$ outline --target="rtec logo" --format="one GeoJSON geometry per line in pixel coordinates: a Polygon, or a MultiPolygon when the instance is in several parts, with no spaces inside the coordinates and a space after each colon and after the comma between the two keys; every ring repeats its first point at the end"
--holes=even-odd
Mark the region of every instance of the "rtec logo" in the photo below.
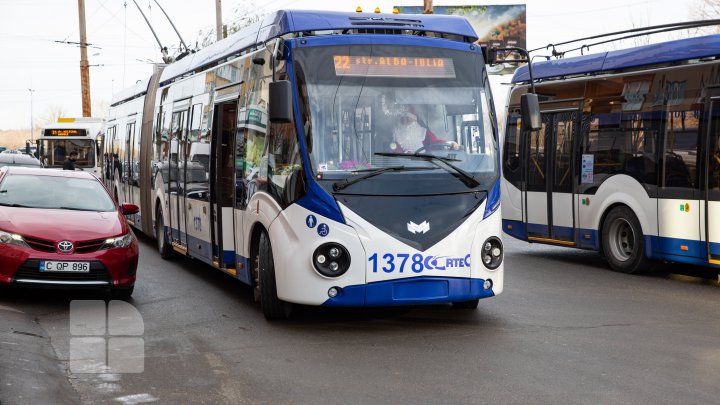
{"type": "Polygon", "coordinates": [[[429,256],[425,258],[425,267],[429,269],[444,270],[454,268],[470,268],[470,254],[468,254],[464,257],[459,257],[435,256],[429,256]]]}

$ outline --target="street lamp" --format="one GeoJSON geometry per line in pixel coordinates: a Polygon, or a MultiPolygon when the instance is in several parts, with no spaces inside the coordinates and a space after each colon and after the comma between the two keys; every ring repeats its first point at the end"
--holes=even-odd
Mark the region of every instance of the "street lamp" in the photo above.
{"type": "Polygon", "coordinates": [[[30,94],[30,137],[31,143],[33,140],[33,95],[34,91],[32,88],[28,89],[30,94]]]}

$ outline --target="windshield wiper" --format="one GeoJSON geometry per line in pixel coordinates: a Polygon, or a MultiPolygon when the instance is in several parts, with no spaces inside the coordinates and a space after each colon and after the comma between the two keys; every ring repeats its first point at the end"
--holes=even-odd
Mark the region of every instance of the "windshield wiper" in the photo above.
{"type": "Polygon", "coordinates": [[[10,204],[6,203],[0,203],[0,206],[16,207],[27,208],[36,208],[38,207],[33,207],[20,204],[14,203],[10,204]]]}
{"type": "Polygon", "coordinates": [[[367,173],[360,176],[346,179],[344,181],[333,183],[333,191],[339,191],[349,186],[358,182],[378,175],[383,173],[392,171],[421,170],[427,170],[427,168],[410,167],[402,166],[393,166],[389,167],[385,167],[376,169],[366,169],[356,170],[352,172],[363,172],[367,171],[367,173]]]}
{"type": "Polygon", "coordinates": [[[449,168],[456,173],[460,175],[459,179],[469,187],[476,187],[480,185],[480,182],[474,177],[465,171],[450,163],[451,162],[455,162],[462,161],[458,159],[439,156],[429,154],[414,153],[412,154],[387,152],[378,152],[374,155],[393,157],[403,157],[413,159],[419,159],[431,162],[439,167],[449,168]]]}
{"type": "Polygon", "coordinates": [[[59,207],[55,207],[55,209],[73,210],[78,211],[96,211],[94,210],[89,209],[74,207],[70,207],[63,206],[59,207]]]}

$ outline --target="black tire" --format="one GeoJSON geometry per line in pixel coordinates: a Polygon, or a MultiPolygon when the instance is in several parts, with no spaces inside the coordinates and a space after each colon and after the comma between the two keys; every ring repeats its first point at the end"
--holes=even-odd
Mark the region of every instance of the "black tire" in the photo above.
{"type": "Polygon", "coordinates": [[[164,220],[161,207],[158,206],[156,210],[156,223],[155,221],[157,247],[160,255],[164,260],[170,260],[172,257],[172,249],[169,243],[165,239],[164,224],[164,220]]]}
{"type": "Polygon", "coordinates": [[[287,319],[290,315],[292,309],[292,305],[279,299],[277,295],[277,286],[276,282],[272,249],[269,237],[266,232],[262,232],[259,239],[258,254],[256,261],[256,291],[259,290],[258,294],[265,319],[270,320],[287,319]]]}
{"type": "Polygon", "coordinates": [[[134,284],[133,286],[127,287],[119,287],[112,290],[111,293],[113,299],[130,299],[134,291],[134,284]]]}
{"type": "Polygon", "coordinates": [[[649,270],[650,262],[645,256],[644,238],[641,226],[636,216],[631,209],[626,206],[620,206],[611,210],[606,216],[602,226],[602,247],[603,253],[611,268],[615,271],[628,274],[636,274],[649,270]]]}
{"type": "Polygon", "coordinates": [[[452,303],[452,308],[455,309],[465,309],[472,310],[477,309],[479,303],[479,299],[474,299],[474,300],[455,302],[452,303]]]}

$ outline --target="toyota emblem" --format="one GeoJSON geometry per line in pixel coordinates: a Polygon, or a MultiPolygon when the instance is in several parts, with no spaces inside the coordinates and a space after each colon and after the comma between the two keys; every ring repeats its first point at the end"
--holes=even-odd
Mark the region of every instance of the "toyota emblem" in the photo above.
{"type": "Polygon", "coordinates": [[[57,247],[60,252],[66,252],[64,253],[70,252],[73,250],[74,246],[72,242],[68,241],[62,241],[58,243],[57,247]]]}

